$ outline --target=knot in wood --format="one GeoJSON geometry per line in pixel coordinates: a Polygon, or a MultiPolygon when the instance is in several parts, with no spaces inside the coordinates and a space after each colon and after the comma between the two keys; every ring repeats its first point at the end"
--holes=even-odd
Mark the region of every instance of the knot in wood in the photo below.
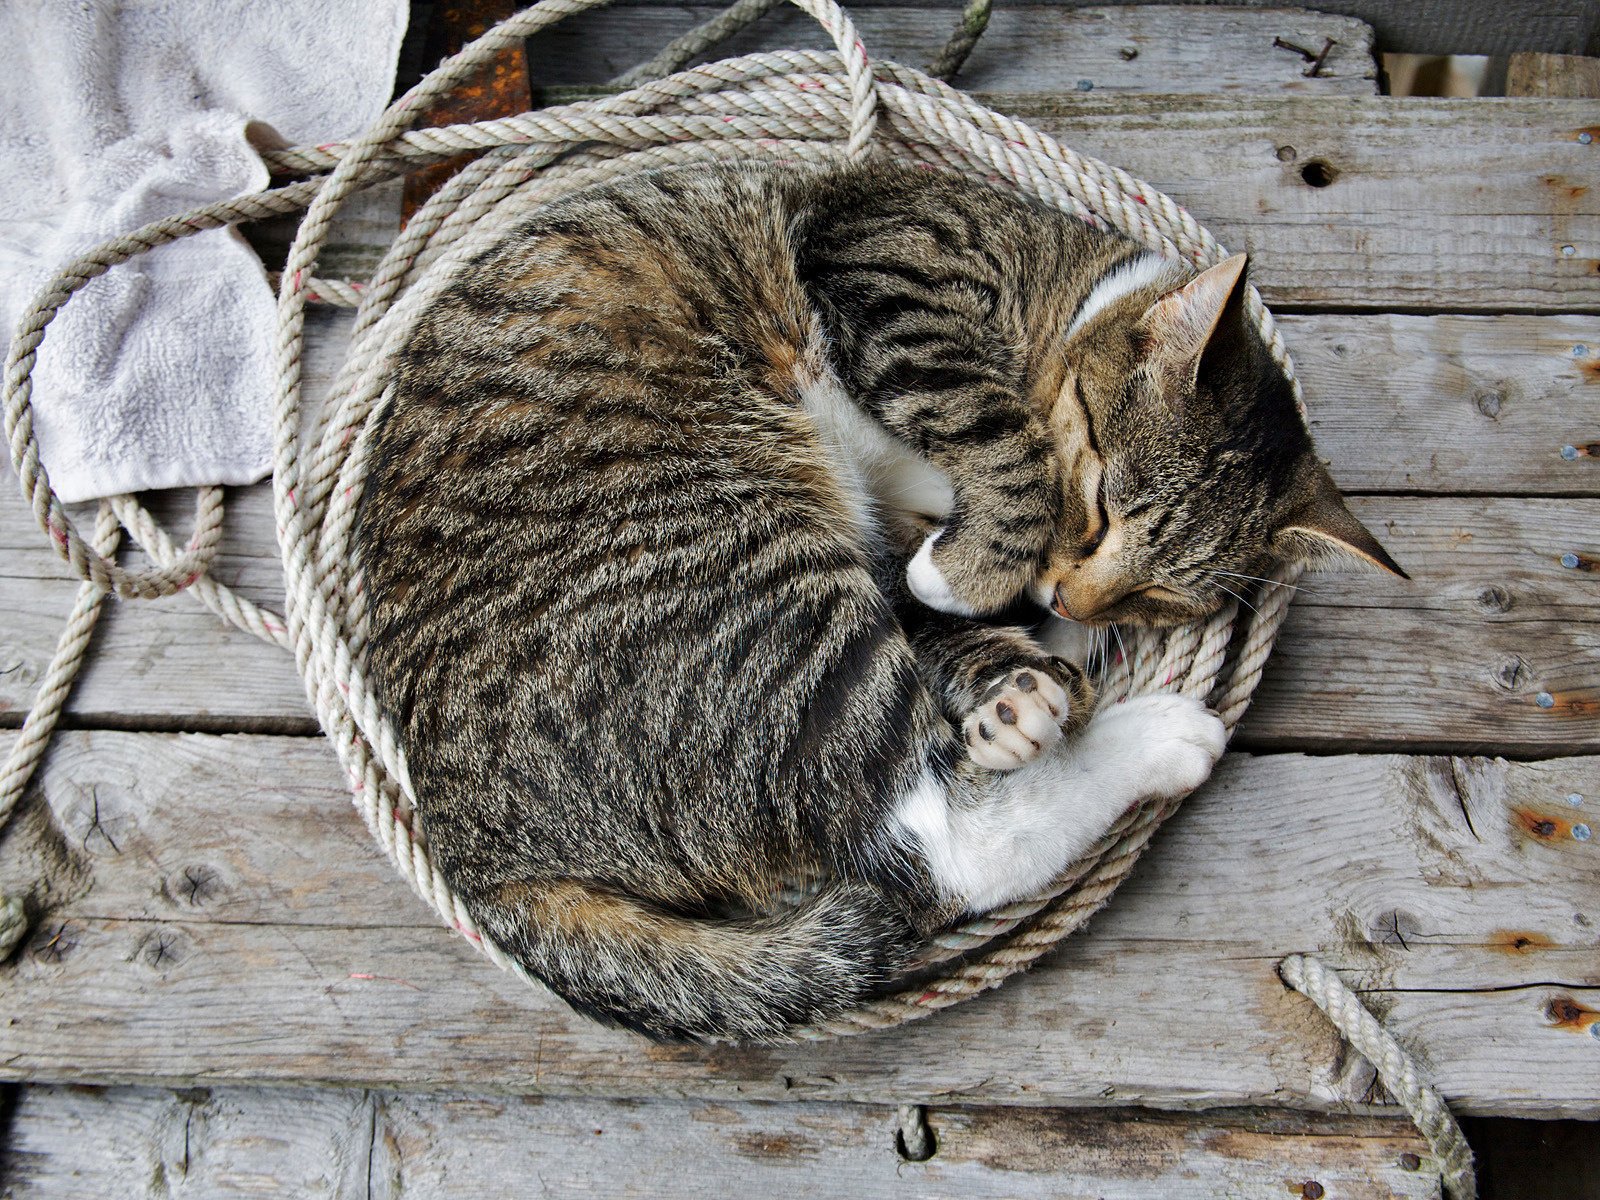
{"type": "Polygon", "coordinates": [[[1506,613],[1513,607],[1514,599],[1508,589],[1500,585],[1490,585],[1483,588],[1476,598],[1476,603],[1483,611],[1493,613],[1506,613]]]}
{"type": "Polygon", "coordinates": [[[1494,671],[1494,681],[1503,690],[1509,693],[1515,693],[1523,686],[1531,672],[1530,664],[1519,655],[1513,654],[1503,659],[1494,671]]]}

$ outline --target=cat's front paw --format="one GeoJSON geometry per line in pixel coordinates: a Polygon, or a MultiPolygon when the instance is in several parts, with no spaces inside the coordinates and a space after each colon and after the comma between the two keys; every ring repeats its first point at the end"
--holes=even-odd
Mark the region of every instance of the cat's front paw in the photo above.
{"type": "Polygon", "coordinates": [[[918,551],[907,567],[906,575],[908,588],[918,600],[934,610],[958,616],[968,617],[976,614],[977,609],[959,596],[944,572],[934,560],[934,551],[940,537],[945,531],[941,528],[926,537],[918,551]]]}
{"type": "Polygon", "coordinates": [[[970,758],[977,766],[996,771],[1014,770],[1033,760],[1062,738],[1064,726],[1073,714],[1072,697],[1064,686],[1048,672],[1034,667],[1010,671],[991,687],[978,707],[964,719],[963,734],[970,758]]]}
{"type": "Polygon", "coordinates": [[[1127,763],[1144,798],[1171,798],[1187,794],[1205,783],[1226,748],[1227,734],[1221,719],[1197,700],[1169,693],[1135,697],[1122,703],[1101,707],[1085,732],[1084,754],[1114,756],[1127,763]]]}
{"type": "Polygon", "coordinates": [[[924,541],[906,568],[906,583],[913,596],[935,611],[966,617],[998,612],[1020,597],[1031,580],[1034,567],[1026,554],[1019,553],[1002,559],[996,556],[994,539],[969,523],[959,527],[952,525],[935,530],[924,541]]]}

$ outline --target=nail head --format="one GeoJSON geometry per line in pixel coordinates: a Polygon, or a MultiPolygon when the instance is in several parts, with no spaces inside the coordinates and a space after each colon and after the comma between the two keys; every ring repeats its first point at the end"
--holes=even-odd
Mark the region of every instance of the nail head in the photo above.
{"type": "Polygon", "coordinates": [[[1587,145],[1592,143],[1593,137],[1591,133],[1585,131],[1578,134],[1577,141],[1581,144],[1587,145]]]}
{"type": "Polygon", "coordinates": [[[1575,553],[1567,552],[1562,555],[1560,560],[1562,567],[1570,569],[1576,569],[1579,564],[1579,558],[1575,553]]]}
{"type": "Polygon", "coordinates": [[[1569,461],[1574,461],[1578,456],[1578,452],[1576,447],[1572,445],[1566,445],[1561,448],[1560,454],[1563,459],[1569,461]]]}
{"type": "Polygon", "coordinates": [[[1088,92],[1092,90],[1094,85],[1091,80],[1085,79],[1081,79],[1077,81],[1076,88],[1081,92],[1088,92]]]}
{"type": "Polygon", "coordinates": [[[1572,829],[1572,835],[1575,840],[1582,841],[1589,841],[1592,835],[1592,832],[1589,826],[1583,823],[1575,823],[1572,829]]]}
{"type": "Polygon", "coordinates": [[[1547,709],[1554,707],[1554,699],[1551,693],[1542,691],[1536,694],[1535,702],[1538,707],[1547,709]]]}
{"type": "Polygon", "coordinates": [[[1574,807],[1578,807],[1582,805],[1584,799],[1582,794],[1574,792],[1567,795],[1566,798],[1568,804],[1574,807]]]}
{"type": "Polygon", "coordinates": [[[1561,247],[1561,255],[1569,257],[1576,255],[1576,247],[1570,244],[1566,244],[1561,247]]]}

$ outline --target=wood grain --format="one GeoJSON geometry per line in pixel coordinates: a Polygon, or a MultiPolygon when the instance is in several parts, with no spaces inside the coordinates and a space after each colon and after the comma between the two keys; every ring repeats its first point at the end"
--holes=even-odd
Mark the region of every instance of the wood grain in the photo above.
{"type": "Polygon", "coordinates": [[[73,1194],[147,1198],[260,1195],[351,1200],[395,1200],[400,1196],[694,1198],[743,1195],[888,1197],[892,1196],[1136,1200],[1167,1194],[1278,1200],[1314,1180],[1330,1198],[1433,1200],[1440,1195],[1437,1166],[1410,1125],[1402,1121],[1225,1112],[1201,1115],[982,1108],[941,1109],[929,1114],[939,1148],[926,1163],[905,1162],[895,1150],[895,1110],[851,1105],[593,1101],[289,1089],[164,1090],[30,1088],[23,1095],[12,1123],[6,1200],[73,1194]]]}
{"type": "MultiPolygon", "coordinates": [[[[1375,95],[1377,87],[1371,28],[1359,20],[1293,8],[1265,9],[1162,7],[1064,9],[1056,6],[996,6],[988,28],[956,79],[962,88],[996,94],[1059,91],[1186,93],[1301,93],[1317,95],[1375,95]],[[1316,76],[1308,78],[1303,57],[1273,44],[1276,38],[1317,51],[1330,39],[1336,43],[1316,76]]],[[[716,6],[613,7],[572,18],[529,43],[529,73],[546,102],[566,98],[573,85],[598,85],[618,76],[659,47],[721,10],[716,6]]],[[[869,56],[922,68],[936,56],[955,26],[959,7],[852,7],[851,12],[869,56]]],[[[831,49],[827,34],[807,15],[786,5],[694,62],[775,49],[831,49]]]]}
{"type": "Polygon", "coordinates": [[[1290,314],[1280,320],[1304,388],[1310,424],[1320,451],[1345,491],[1579,496],[1600,494],[1600,327],[1591,316],[1453,316],[1290,314]]]}
{"type": "Polygon", "coordinates": [[[1589,1029],[1600,1006],[1600,851],[1574,833],[1600,803],[1595,758],[1517,764],[1494,760],[1230,755],[1218,776],[1182,811],[1108,911],[1032,973],[972,1003],[894,1033],[830,1044],[755,1049],[656,1047],[577,1018],[551,996],[493,968],[455,934],[438,926],[381,858],[344,800],[328,747],[310,739],[72,732],[60,736],[41,786],[0,846],[0,887],[30,895],[34,926],[20,953],[1,969],[0,1077],[86,1083],[324,1083],[628,1096],[1203,1107],[1252,1103],[1328,1109],[1375,1100],[1370,1070],[1341,1051],[1329,1025],[1274,975],[1284,953],[1313,951],[1345,975],[1464,1111],[1513,1115],[1600,1115],[1589,1029]]]}
{"type": "Polygon", "coordinates": [[[1600,59],[1571,55],[1523,52],[1512,54],[1508,63],[1506,93],[1512,96],[1538,96],[1595,99],[1600,97],[1600,59]]]}
{"type": "MultiPolygon", "coordinates": [[[[1318,10],[1354,17],[1373,26],[1382,51],[1438,55],[1449,54],[1504,55],[1519,51],[1593,55],[1600,52],[1600,21],[1590,0],[1412,0],[1406,4],[1387,0],[1317,0],[1318,10]]],[[[1064,12],[1076,9],[1129,8],[1149,5],[1168,7],[1155,0],[1053,0],[1050,5],[1064,12]]],[[[924,7],[927,0],[873,0],[850,7],[853,15],[872,7],[924,7]]],[[[1283,0],[1228,0],[1228,7],[1283,11],[1283,0]]],[[[1216,0],[1201,0],[1176,7],[1190,12],[1212,5],[1216,0]]],[[[640,6],[670,6],[676,0],[628,0],[640,6]]],[[[952,22],[959,5],[949,9],[952,22]]]]}
{"type": "Polygon", "coordinates": [[[1255,749],[1450,748],[1471,753],[1572,753],[1600,749],[1600,580],[1590,563],[1600,565],[1600,504],[1589,500],[1360,497],[1350,505],[1414,577],[1409,582],[1374,572],[1312,572],[1304,578],[1241,734],[1241,744],[1255,749]]]}
{"type": "Polygon", "coordinates": [[[1595,121],[1593,103],[1574,100],[1471,100],[1160,97],[1098,98],[1091,96],[1006,97],[1004,109],[1063,141],[1150,181],[1196,214],[1228,248],[1254,254],[1256,278],[1270,304],[1428,310],[1600,310],[1600,148],[1577,140],[1595,121]]]}

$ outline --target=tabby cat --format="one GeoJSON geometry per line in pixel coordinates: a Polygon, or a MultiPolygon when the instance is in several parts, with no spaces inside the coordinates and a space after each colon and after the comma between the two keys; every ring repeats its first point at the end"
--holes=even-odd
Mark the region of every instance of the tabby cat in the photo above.
{"type": "Polygon", "coordinates": [[[1135,699],[1094,714],[1085,677],[1030,633],[1048,609],[1082,623],[1172,624],[1216,611],[1236,577],[1334,547],[1399,570],[1343,506],[1296,412],[1289,383],[1243,315],[1243,256],[1199,274],[1025,198],[944,174],[880,164],[824,170],[700,166],[646,173],[545,206],[464,264],[416,321],[376,443],[356,543],[371,609],[371,674],[408,757],[421,826],[438,866],[484,933],[580,1011],[664,1039],[769,1039],[852,1006],[901,969],[931,930],[1043,886],[1134,803],[1198,787],[1224,749],[1221,723],[1197,702],[1167,695],[1135,699]],[[811,875],[832,881],[796,910],[770,912],[783,881],[811,875]]]}

